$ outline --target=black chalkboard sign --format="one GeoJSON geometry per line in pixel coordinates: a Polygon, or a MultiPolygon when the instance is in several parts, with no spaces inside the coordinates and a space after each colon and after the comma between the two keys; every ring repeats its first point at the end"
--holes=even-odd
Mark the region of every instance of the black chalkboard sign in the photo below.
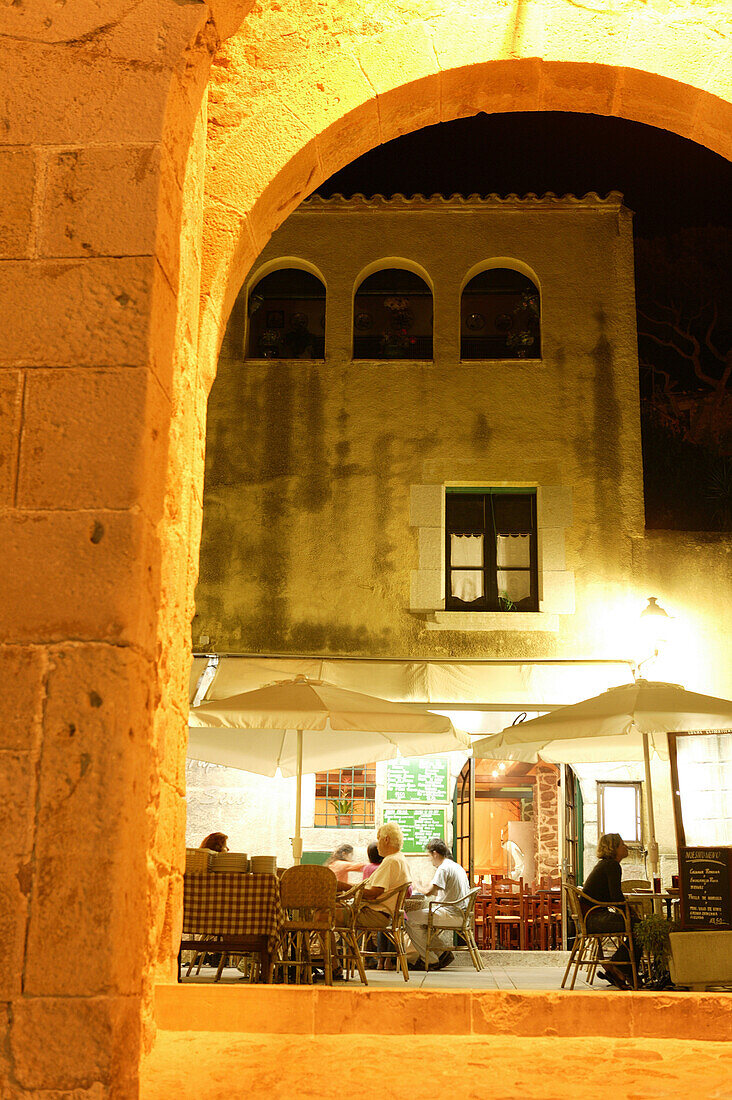
{"type": "Polygon", "coordinates": [[[732,929],[732,847],[680,847],[679,854],[682,924],[685,929],[732,929]]]}

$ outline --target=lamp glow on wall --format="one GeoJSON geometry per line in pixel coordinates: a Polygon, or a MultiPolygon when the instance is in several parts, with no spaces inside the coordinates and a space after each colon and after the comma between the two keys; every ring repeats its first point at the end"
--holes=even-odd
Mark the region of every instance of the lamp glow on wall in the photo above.
{"type": "MultiPolygon", "coordinates": [[[[656,597],[647,597],[648,601],[640,616],[640,632],[644,649],[648,655],[639,661],[634,670],[634,679],[640,679],[643,666],[651,662],[655,664],[663,647],[667,644],[671,633],[672,620],[664,608],[659,605],[656,597]]],[[[648,736],[644,732],[643,738],[645,781],[645,788],[649,835],[647,848],[652,874],[657,875],[659,867],[659,848],[656,840],[648,736]]]]}
{"type": "Polygon", "coordinates": [[[654,661],[654,667],[661,653],[671,638],[673,621],[664,608],[659,605],[656,597],[647,597],[648,601],[640,616],[640,635],[644,656],[637,663],[634,670],[635,679],[641,678],[643,666],[654,661]]]}

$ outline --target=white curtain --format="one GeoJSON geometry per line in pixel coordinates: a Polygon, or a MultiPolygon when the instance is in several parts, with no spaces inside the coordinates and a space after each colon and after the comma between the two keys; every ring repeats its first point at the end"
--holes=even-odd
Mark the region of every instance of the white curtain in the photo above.
{"type": "Polygon", "coordinates": [[[451,539],[451,567],[479,567],[475,569],[462,568],[458,571],[451,570],[451,595],[465,602],[472,602],[484,596],[483,573],[483,535],[456,535],[452,534],[451,539]]]}
{"type": "Polygon", "coordinates": [[[518,535],[497,535],[497,564],[499,569],[512,567],[525,568],[530,567],[530,534],[522,534],[518,535]]]}
{"type": "Polygon", "coordinates": [[[499,596],[507,598],[514,603],[518,603],[531,594],[530,563],[530,534],[520,534],[516,535],[497,535],[497,561],[498,569],[497,580],[499,596]],[[513,569],[525,569],[525,571],[513,571],[513,569]]]}

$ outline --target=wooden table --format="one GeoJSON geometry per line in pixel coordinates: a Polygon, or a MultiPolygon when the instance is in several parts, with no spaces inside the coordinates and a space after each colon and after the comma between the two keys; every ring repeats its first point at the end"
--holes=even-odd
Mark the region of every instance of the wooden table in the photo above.
{"type": "Polygon", "coordinates": [[[180,981],[181,954],[183,950],[204,951],[213,954],[234,954],[257,953],[260,959],[262,978],[265,983],[271,982],[274,962],[274,954],[279,938],[284,915],[280,899],[278,876],[235,873],[196,873],[184,875],[183,935],[180,946],[178,980],[180,981]]]}
{"type": "Polygon", "coordinates": [[[670,893],[666,891],[662,893],[656,893],[652,891],[636,891],[625,895],[626,899],[640,918],[653,914],[662,915],[665,906],[667,919],[672,919],[672,910],[674,903],[679,904],[680,900],[678,892],[670,893]]]}

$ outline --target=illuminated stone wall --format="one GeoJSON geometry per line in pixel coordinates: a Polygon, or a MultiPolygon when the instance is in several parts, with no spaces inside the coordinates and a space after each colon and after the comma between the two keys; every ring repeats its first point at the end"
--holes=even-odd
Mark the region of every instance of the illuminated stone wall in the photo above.
{"type": "Polygon", "coordinates": [[[248,269],[273,230],[321,179],[383,140],[427,123],[486,110],[560,109],[608,113],[670,128],[728,156],[730,145],[727,51],[729,14],[701,4],[656,10],[637,0],[599,10],[538,3],[519,21],[512,6],[384,4],[369,14],[334,0],[305,9],[251,9],[249,0],[183,4],[169,0],[109,0],[103,5],[39,2],[2,6],[0,34],[2,65],[0,280],[4,319],[0,357],[0,512],[4,552],[0,628],[6,716],[0,729],[2,834],[9,840],[0,886],[4,963],[0,984],[0,1076],[13,1096],[85,1092],[99,1096],[137,1096],[137,1064],[150,982],[156,971],[170,976],[179,922],[187,662],[201,510],[205,405],[229,308],[248,269]],[[211,57],[243,23],[235,48],[218,54],[205,154],[207,199],[204,205],[204,95],[211,57]]]}

